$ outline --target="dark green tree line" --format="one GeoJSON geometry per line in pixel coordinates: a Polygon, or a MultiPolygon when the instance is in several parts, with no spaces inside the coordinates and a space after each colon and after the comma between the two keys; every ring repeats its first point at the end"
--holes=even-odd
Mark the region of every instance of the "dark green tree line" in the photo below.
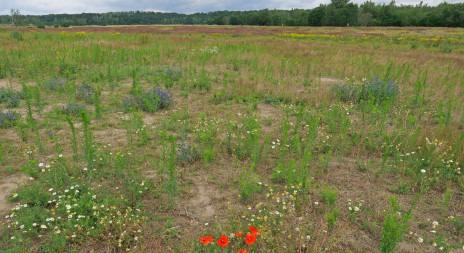
{"type": "Polygon", "coordinates": [[[413,26],[464,27],[464,3],[449,4],[445,2],[435,6],[431,6],[421,3],[417,5],[396,5],[394,1],[388,4],[377,4],[371,1],[367,1],[360,5],[352,3],[348,0],[331,0],[331,4],[321,5],[313,9],[271,10],[267,9],[252,11],[218,11],[203,13],[185,14],[137,11],[98,13],[66,14],[32,15],[20,15],[18,10],[12,10],[11,15],[0,16],[0,23],[17,25],[22,24],[53,26],[109,25],[134,25],[157,24],[186,24],[190,25],[201,24],[232,25],[291,26],[413,26]]]}

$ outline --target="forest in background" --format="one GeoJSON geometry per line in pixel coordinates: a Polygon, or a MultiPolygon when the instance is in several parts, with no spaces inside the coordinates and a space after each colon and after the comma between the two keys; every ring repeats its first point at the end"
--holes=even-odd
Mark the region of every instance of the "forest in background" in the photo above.
{"type": "Polygon", "coordinates": [[[360,5],[352,3],[348,0],[332,0],[330,4],[323,4],[313,9],[271,10],[267,9],[247,11],[218,11],[188,14],[139,11],[114,12],[102,13],[62,14],[32,15],[20,15],[19,10],[12,10],[10,15],[0,15],[0,24],[12,24],[16,26],[29,25],[34,25],[39,27],[50,26],[60,27],[94,25],[137,25],[160,24],[180,24],[193,25],[197,24],[220,25],[248,25],[271,26],[415,26],[438,27],[464,27],[464,3],[458,3],[452,4],[444,2],[436,6],[431,6],[421,3],[417,5],[396,5],[394,1],[387,4],[377,4],[371,1],[367,1],[360,5]]]}

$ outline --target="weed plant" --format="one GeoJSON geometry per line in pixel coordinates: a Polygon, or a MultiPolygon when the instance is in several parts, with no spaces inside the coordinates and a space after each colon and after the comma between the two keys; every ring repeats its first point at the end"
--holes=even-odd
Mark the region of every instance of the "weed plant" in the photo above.
{"type": "Polygon", "coordinates": [[[61,111],[63,114],[73,116],[81,115],[81,113],[86,111],[86,106],[75,102],[71,102],[66,105],[67,106],[62,106],[61,111]]]}
{"type": "Polygon", "coordinates": [[[0,112],[0,128],[7,128],[15,126],[20,118],[20,115],[17,113],[12,111],[8,111],[6,112],[0,112]]]}

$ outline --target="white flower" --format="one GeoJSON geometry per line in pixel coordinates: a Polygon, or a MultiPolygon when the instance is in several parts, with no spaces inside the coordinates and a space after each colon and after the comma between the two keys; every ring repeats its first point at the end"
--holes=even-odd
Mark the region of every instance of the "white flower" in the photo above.
{"type": "Polygon", "coordinates": [[[438,248],[441,250],[443,250],[445,248],[441,246],[441,247],[438,248]]]}
{"type": "Polygon", "coordinates": [[[33,227],[37,226],[37,223],[33,223],[32,226],[35,226],[33,227]]]}
{"type": "Polygon", "coordinates": [[[33,180],[34,180],[34,177],[31,177],[28,179],[33,180]]]}
{"type": "Polygon", "coordinates": [[[318,205],[318,202],[314,202],[315,205],[318,205]]]}
{"type": "Polygon", "coordinates": [[[432,226],[438,226],[440,224],[436,221],[435,220],[432,224],[434,225],[432,226]]]}
{"type": "Polygon", "coordinates": [[[45,165],[43,163],[38,163],[40,164],[37,166],[42,167],[45,165]]]}
{"type": "Polygon", "coordinates": [[[63,158],[63,154],[59,154],[60,159],[62,156],[63,158]]]}
{"type": "Polygon", "coordinates": [[[426,170],[425,169],[421,169],[421,173],[426,173],[426,170]]]}
{"type": "Polygon", "coordinates": [[[66,205],[66,208],[67,210],[71,209],[71,205],[67,204],[69,205],[66,205]]]}
{"type": "Polygon", "coordinates": [[[41,228],[46,229],[48,227],[45,225],[41,225],[41,228]]]}
{"type": "Polygon", "coordinates": [[[423,241],[423,238],[420,238],[419,236],[418,241],[420,243],[424,242],[423,241]]]}

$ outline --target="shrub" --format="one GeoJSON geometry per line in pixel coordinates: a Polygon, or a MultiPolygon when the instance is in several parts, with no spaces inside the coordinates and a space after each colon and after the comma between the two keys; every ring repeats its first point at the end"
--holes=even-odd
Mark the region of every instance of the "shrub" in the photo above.
{"type": "Polygon", "coordinates": [[[18,107],[21,99],[23,98],[23,94],[22,92],[14,91],[10,89],[0,88],[0,103],[7,102],[7,107],[10,108],[18,107]]]}
{"type": "Polygon", "coordinates": [[[43,87],[44,89],[52,91],[64,91],[67,87],[68,89],[69,85],[64,78],[62,78],[58,79],[53,77],[44,84],[43,87]]]}
{"type": "Polygon", "coordinates": [[[398,94],[400,93],[398,85],[391,80],[386,82],[378,78],[374,79],[376,80],[371,81],[367,81],[362,85],[360,93],[360,99],[374,99],[376,103],[380,103],[387,100],[395,100],[398,94]]]}
{"type": "Polygon", "coordinates": [[[160,109],[168,108],[173,102],[173,98],[171,92],[167,90],[157,89],[150,89],[146,92],[142,91],[135,94],[130,97],[124,98],[122,102],[122,107],[123,111],[127,112],[131,107],[133,108],[140,109],[144,111],[153,112],[160,109]]]}
{"type": "Polygon", "coordinates": [[[122,111],[125,112],[129,112],[131,107],[137,109],[138,107],[137,102],[134,96],[130,96],[132,97],[127,97],[123,98],[123,100],[121,104],[122,111]]]}
{"type": "Polygon", "coordinates": [[[177,152],[176,161],[181,165],[186,165],[194,162],[200,158],[199,154],[193,146],[185,144],[179,144],[177,148],[177,152]]]}
{"type": "Polygon", "coordinates": [[[167,77],[173,81],[176,81],[183,77],[183,73],[182,69],[175,66],[174,67],[170,67],[166,69],[165,74],[167,77]]]}
{"type": "Polygon", "coordinates": [[[5,112],[0,112],[0,128],[7,128],[15,125],[19,119],[20,117],[21,116],[17,113],[12,111],[9,111],[5,112]]]}
{"type": "Polygon", "coordinates": [[[172,94],[168,91],[160,89],[151,89],[146,92],[147,93],[142,93],[141,97],[141,106],[142,110],[147,110],[148,112],[150,108],[151,107],[146,104],[148,103],[151,105],[155,104],[157,108],[162,109],[167,108],[171,105],[172,101],[172,94]]]}
{"type": "Polygon", "coordinates": [[[340,101],[344,102],[357,101],[359,97],[359,88],[356,86],[348,84],[338,85],[340,84],[336,84],[331,87],[331,89],[335,94],[335,95],[340,101]]]}
{"type": "Polygon", "coordinates": [[[92,87],[86,84],[82,84],[84,85],[78,87],[76,91],[76,97],[79,99],[83,100],[87,103],[89,104],[93,104],[94,103],[95,93],[95,89],[92,87]]]}
{"type": "Polygon", "coordinates": [[[22,99],[22,94],[18,93],[15,93],[10,96],[7,101],[8,101],[7,107],[10,108],[18,107],[20,103],[21,97],[22,99]]]}
{"type": "Polygon", "coordinates": [[[42,24],[38,24],[37,27],[38,28],[43,29],[46,27],[42,24]]]}
{"type": "Polygon", "coordinates": [[[66,114],[67,115],[80,115],[80,113],[86,110],[86,109],[85,105],[83,105],[73,102],[71,102],[66,105],[67,106],[62,106],[62,113],[66,114]]]}
{"type": "Polygon", "coordinates": [[[378,104],[388,100],[395,100],[400,92],[398,85],[394,82],[392,80],[388,81],[384,81],[377,77],[370,81],[365,81],[360,84],[336,84],[330,87],[333,93],[334,91],[336,98],[343,102],[358,102],[362,100],[374,100],[374,103],[378,104]]]}

